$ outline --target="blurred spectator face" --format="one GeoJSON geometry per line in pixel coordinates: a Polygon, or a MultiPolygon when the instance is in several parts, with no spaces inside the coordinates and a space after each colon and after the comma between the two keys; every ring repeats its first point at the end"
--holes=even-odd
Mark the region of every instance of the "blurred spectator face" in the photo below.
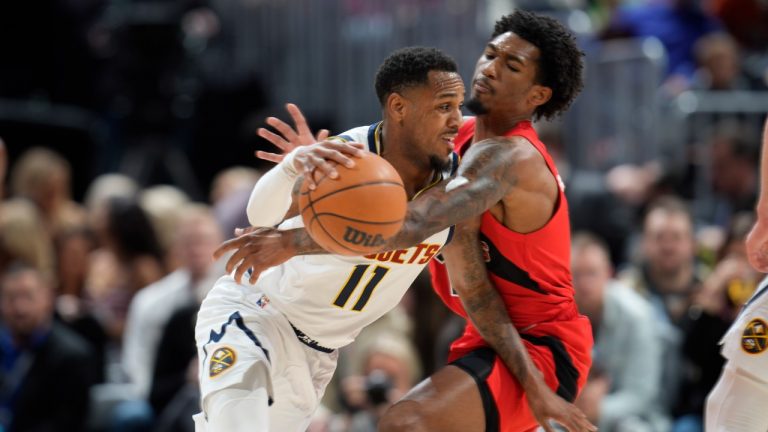
{"type": "Polygon", "coordinates": [[[96,248],[95,240],[87,231],[81,230],[66,233],[59,239],[57,252],[58,260],[58,275],[60,291],[59,294],[67,294],[79,297],[88,272],[88,266],[91,252],[96,248]]]}
{"type": "Polygon", "coordinates": [[[693,261],[694,247],[693,234],[690,219],[686,214],[678,212],[671,212],[664,209],[655,209],[646,216],[643,238],[643,247],[646,261],[650,267],[659,272],[667,274],[676,273],[679,269],[690,265],[693,261]]]}
{"type": "Polygon", "coordinates": [[[43,280],[38,273],[30,269],[25,269],[11,274],[5,277],[0,284],[0,309],[4,323],[15,336],[25,337],[31,335],[36,331],[45,327],[52,317],[52,294],[50,288],[43,280]]]}
{"type": "Polygon", "coordinates": [[[713,143],[712,152],[712,176],[713,188],[718,192],[723,194],[728,197],[739,198],[752,191],[753,187],[752,183],[754,178],[751,174],[755,172],[756,162],[743,157],[739,157],[733,153],[733,146],[737,144],[731,142],[726,138],[719,138],[713,143]]]}
{"type": "Polygon", "coordinates": [[[575,294],[575,298],[579,308],[589,316],[600,311],[602,308],[604,291],[611,277],[612,269],[609,259],[605,252],[600,248],[594,245],[587,245],[574,250],[572,257],[572,272],[575,294]]]}
{"type": "Polygon", "coordinates": [[[46,214],[52,213],[64,202],[70,199],[70,170],[68,162],[57,154],[49,150],[41,148],[33,148],[25,153],[15,165],[12,175],[13,188],[15,193],[33,200],[42,210],[46,214]]]}
{"type": "Polygon", "coordinates": [[[177,234],[177,249],[182,265],[189,270],[194,279],[204,277],[213,262],[212,257],[213,253],[223,240],[221,231],[213,216],[201,211],[195,214],[183,216],[177,234]]]}
{"type": "Polygon", "coordinates": [[[709,86],[715,90],[730,89],[735,79],[739,76],[740,70],[740,62],[738,49],[734,41],[730,37],[723,35],[717,35],[702,41],[702,46],[700,47],[699,60],[700,64],[707,72],[711,81],[709,86]]]}

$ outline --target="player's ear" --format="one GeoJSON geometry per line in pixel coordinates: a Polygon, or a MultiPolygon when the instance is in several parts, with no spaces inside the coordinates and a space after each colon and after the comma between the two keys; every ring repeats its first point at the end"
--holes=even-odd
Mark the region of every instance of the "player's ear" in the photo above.
{"type": "Polygon", "coordinates": [[[406,102],[402,95],[398,93],[394,92],[387,97],[386,104],[386,109],[391,119],[398,123],[401,123],[406,114],[406,102]]]}
{"type": "Polygon", "coordinates": [[[537,107],[542,105],[546,103],[551,99],[552,93],[552,88],[541,85],[535,84],[531,89],[529,96],[529,101],[532,105],[537,107]]]}

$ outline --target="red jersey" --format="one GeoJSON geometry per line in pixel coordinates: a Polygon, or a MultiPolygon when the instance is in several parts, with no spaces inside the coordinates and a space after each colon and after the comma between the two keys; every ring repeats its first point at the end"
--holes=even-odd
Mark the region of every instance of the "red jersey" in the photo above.
{"type": "MultiPolygon", "coordinates": [[[[572,320],[578,316],[570,270],[570,230],[567,204],[561,179],[551,158],[535,132],[530,121],[521,121],[504,136],[520,136],[531,142],[544,158],[547,166],[558,183],[559,195],[554,214],[545,226],[531,233],[523,234],[509,230],[488,211],[483,214],[480,230],[481,245],[484,251],[490,280],[502,296],[513,323],[520,332],[543,322],[572,320]]],[[[459,297],[452,291],[445,266],[434,259],[430,264],[434,289],[448,307],[463,318],[467,316],[459,297]]],[[[464,121],[456,139],[456,152],[462,155],[471,144],[475,126],[475,118],[464,121]]]]}

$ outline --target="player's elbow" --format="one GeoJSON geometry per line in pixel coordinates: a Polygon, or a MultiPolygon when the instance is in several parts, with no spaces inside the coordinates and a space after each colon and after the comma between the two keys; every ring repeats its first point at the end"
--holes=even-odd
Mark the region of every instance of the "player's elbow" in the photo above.
{"type": "Polygon", "coordinates": [[[389,408],[382,417],[377,428],[379,432],[420,432],[429,430],[426,418],[419,404],[413,401],[399,401],[389,408]]]}

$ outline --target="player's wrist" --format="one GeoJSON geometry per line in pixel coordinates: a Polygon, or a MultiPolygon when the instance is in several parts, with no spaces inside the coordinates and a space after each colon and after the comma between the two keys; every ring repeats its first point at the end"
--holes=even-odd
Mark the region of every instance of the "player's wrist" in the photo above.
{"type": "Polygon", "coordinates": [[[296,166],[296,158],[297,152],[299,149],[298,147],[285,155],[283,159],[278,166],[291,180],[296,180],[300,174],[299,170],[296,166]]]}

